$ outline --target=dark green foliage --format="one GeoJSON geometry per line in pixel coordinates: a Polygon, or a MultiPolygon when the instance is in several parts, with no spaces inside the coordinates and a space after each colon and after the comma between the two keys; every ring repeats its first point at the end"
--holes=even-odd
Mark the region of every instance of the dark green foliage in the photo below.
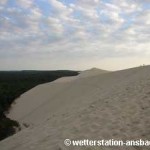
{"type": "Polygon", "coordinates": [[[0,140],[2,140],[7,137],[12,135],[16,132],[16,128],[19,128],[19,123],[18,122],[5,117],[3,117],[2,119],[1,117],[0,124],[0,140]]]}
{"type": "Polygon", "coordinates": [[[58,70],[60,71],[0,71],[0,139],[2,139],[14,133],[15,132],[14,127],[19,125],[15,124],[15,121],[11,120],[10,119],[5,117],[5,113],[9,110],[10,106],[16,98],[20,96],[21,94],[38,85],[39,84],[40,84],[53,81],[61,77],[68,76],[74,76],[78,74],[78,72],[76,71],[58,70]]]}

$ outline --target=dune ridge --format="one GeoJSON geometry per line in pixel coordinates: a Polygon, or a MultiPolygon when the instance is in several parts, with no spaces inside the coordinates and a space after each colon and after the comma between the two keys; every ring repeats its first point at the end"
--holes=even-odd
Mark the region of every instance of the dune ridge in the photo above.
{"type": "MultiPolygon", "coordinates": [[[[149,126],[150,122],[150,107],[149,109],[150,101],[150,89],[149,91],[150,83],[150,66],[146,66],[144,67],[139,67],[120,71],[103,73],[93,73],[95,69],[93,69],[83,72],[83,74],[68,80],[62,82],[58,81],[40,85],[25,93],[18,99],[17,99],[8,116],[13,119],[17,120],[21,123],[25,123],[29,124],[29,127],[24,129],[13,136],[0,142],[0,148],[3,150],[22,150],[31,149],[46,150],[50,149],[57,150],[81,150],[79,149],[87,150],[94,149],[94,147],[65,147],[62,140],[66,139],[113,139],[130,140],[142,138],[143,139],[150,139],[150,130],[149,126]]],[[[138,149],[145,150],[150,147],[118,147],[119,150],[136,150],[138,149]]],[[[102,147],[96,149],[110,150],[108,149],[116,150],[116,147],[102,147]]]]}

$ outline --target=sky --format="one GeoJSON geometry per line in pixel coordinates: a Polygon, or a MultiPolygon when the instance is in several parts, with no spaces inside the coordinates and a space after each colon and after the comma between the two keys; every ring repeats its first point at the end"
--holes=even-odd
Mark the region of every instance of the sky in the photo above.
{"type": "Polygon", "coordinates": [[[62,69],[83,70],[95,67],[108,70],[118,70],[142,65],[143,64],[147,65],[150,64],[150,0],[0,0],[0,70],[55,70],[62,69]]]}

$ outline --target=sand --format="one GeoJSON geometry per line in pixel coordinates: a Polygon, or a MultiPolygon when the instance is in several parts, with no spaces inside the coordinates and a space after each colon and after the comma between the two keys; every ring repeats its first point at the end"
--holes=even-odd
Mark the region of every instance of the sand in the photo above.
{"type": "Polygon", "coordinates": [[[150,148],[148,147],[82,147],[66,147],[63,143],[64,139],[119,139],[123,140],[138,139],[140,138],[150,140],[150,87],[150,66],[136,68],[113,72],[103,72],[96,70],[95,72],[100,72],[94,74],[94,69],[89,70],[82,73],[77,77],[71,77],[56,81],[49,83],[40,85],[23,94],[20,98],[17,99],[15,104],[13,105],[9,115],[10,118],[18,120],[21,124],[25,123],[29,125],[29,128],[24,128],[16,134],[0,142],[0,149],[3,150],[56,150],[85,150],[100,149],[105,150],[109,149],[116,150],[116,149],[123,150],[145,150],[150,148]]]}

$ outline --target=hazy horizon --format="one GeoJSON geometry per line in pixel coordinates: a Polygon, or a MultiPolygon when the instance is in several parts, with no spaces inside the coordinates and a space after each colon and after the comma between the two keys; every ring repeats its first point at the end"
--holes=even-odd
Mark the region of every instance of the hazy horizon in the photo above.
{"type": "Polygon", "coordinates": [[[150,48],[150,4],[149,0],[137,0],[133,1],[129,0],[120,1],[114,0],[12,0],[1,0],[0,3],[0,70],[86,70],[94,67],[106,70],[112,70],[110,71],[125,69],[139,66],[144,64],[149,66],[150,51],[149,46],[150,48]]]}
{"type": "Polygon", "coordinates": [[[6,70],[0,70],[1,71],[58,71],[62,70],[75,71],[84,71],[89,70],[94,68],[97,69],[109,71],[117,71],[129,69],[140,67],[146,66],[150,66],[149,64],[141,64],[141,65],[129,67],[120,69],[113,70],[109,70],[106,68],[102,68],[94,67],[82,69],[78,70],[80,69],[71,69],[73,68],[65,69],[66,68],[62,69],[64,68],[56,69],[16,69],[12,70],[14,69],[6,70]]]}

